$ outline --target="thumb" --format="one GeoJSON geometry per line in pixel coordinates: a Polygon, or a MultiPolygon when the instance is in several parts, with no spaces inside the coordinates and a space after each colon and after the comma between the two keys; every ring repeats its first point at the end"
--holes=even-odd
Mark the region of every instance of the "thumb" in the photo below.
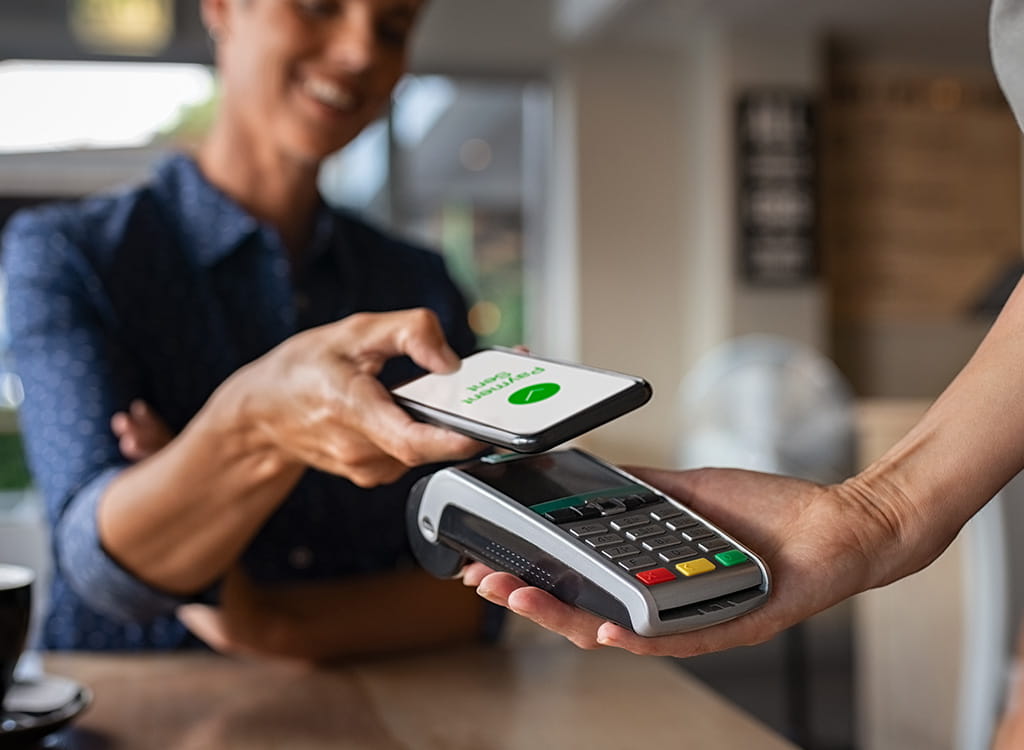
{"type": "Polygon", "coordinates": [[[459,369],[460,359],[447,343],[442,327],[436,315],[426,307],[385,313],[362,313],[351,316],[331,325],[336,350],[341,356],[373,363],[378,370],[388,358],[407,354],[418,366],[431,372],[448,373],[459,369]]]}

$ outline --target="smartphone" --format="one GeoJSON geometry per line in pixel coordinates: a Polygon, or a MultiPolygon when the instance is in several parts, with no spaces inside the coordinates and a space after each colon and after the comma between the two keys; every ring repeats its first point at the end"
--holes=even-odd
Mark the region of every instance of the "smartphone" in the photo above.
{"type": "Polygon", "coordinates": [[[640,377],[563,362],[505,349],[494,348],[480,351],[465,358],[457,372],[449,374],[426,374],[391,390],[400,405],[417,419],[448,428],[481,441],[521,453],[538,453],[549,449],[618,417],[646,403],[653,393],[650,385],[640,377]]]}

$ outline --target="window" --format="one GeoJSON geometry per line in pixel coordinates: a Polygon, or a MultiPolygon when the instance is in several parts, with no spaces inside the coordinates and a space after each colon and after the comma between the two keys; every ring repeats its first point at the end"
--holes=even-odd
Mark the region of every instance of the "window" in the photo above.
{"type": "Polygon", "coordinates": [[[397,89],[390,117],[365,131],[352,145],[325,164],[321,184],[326,200],[368,213],[395,229],[443,252],[450,270],[470,298],[470,324],[483,344],[512,345],[523,342],[523,247],[527,238],[535,236],[542,218],[530,198],[544,192],[539,170],[530,168],[545,159],[546,139],[527,136],[545,131],[548,115],[544,87],[534,82],[460,78],[424,75],[407,77],[397,89]]]}
{"type": "Polygon", "coordinates": [[[18,153],[101,148],[128,148],[144,146],[160,141],[177,128],[183,127],[197,108],[211,100],[214,92],[214,76],[208,68],[198,65],[146,63],[44,62],[0,61],[0,100],[4,101],[6,116],[0,120],[0,153],[18,153]]]}

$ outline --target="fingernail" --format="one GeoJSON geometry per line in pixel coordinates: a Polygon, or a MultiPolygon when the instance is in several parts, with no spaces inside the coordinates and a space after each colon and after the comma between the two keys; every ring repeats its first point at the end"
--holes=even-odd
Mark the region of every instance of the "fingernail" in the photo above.
{"type": "Polygon", "coordinates": [[[483,586],[476,586],[476,593],[491,602],[502,607],[508,607],[508,603],[502,600],[494,590],[483,586]]]}
{"type": "Polygon", "coordinates": [[[506,605],[510,610],[516,614],[527,617],[531,617],[529,608],[524,608],[520,606],[514,606],[510,603],[506,605]]]}
{"type": "Polygon", "coordinates": [[[448,346],[445,346],[442,353],[447,364],[451,369],[452,373],[461,368],[461,360],[455,351],[448,346]]]}

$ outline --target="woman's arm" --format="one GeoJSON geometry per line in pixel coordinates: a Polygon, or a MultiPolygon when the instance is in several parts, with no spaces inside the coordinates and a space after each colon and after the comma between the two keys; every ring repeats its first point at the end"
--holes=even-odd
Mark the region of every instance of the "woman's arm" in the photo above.
{"type": "Polygon", "coordinates": [[[421,309],[391,313],[358,315],[296,335],[227,380],[179,436],[152,457],[123,471],[107,488],[98,506],[99,535],[107,552],[141,579],[168,592],[186,594],[201,590],[226,572],[308,465],[346,477],[363,487],[394,481],[411,466],[469,456],[480,448],[474,441],[413,420],[396,405],[374,375],[388,358],[406,353],[427,370],[448,371],[458,365],[433,314],[421,309]]]}
{"type": "MultiPolygon", "coordinates": [[[[334,659],[350,655],[428,647],[444,643],[473,640],[481,635],[482,601],[456,582],[442,582],[416,569],[346,579],[342,582],[295,583],[255,586],[236,564],[222,582],[219,607],[191,604],[178,607],[178,617],[197,636],[219,651],[230,653],[248,653],[314,661],[334,659]]],[[[136,400],[126,412],[116,414],[111,425],[127,458],[143,460],[163,449],[173,438],[166,426],[147,404],[136,400]]]]}
{"type": "Polygon", "coordinates": [[[929,565],[948,545],[966,521],[1024,466],[1024,288],[1019,284],[998,320],[968,364],[914,428],[879,460],[843,484],[822,486],[800,480],[737,470],[709,469],[685,472],[647,470],[637,473],[721,525],[763,555],[773,574],[773,594],[765,607],[730,622],[687,634],[646,638],[570,606],[506,573],[494,573],[480,565],[469,566],[462,579],[481,595],[562,634],[581,647],[618,646],[635,652],[686,656],[765,641],[783,629],[864,590],[889,583],[929,565]]]}

